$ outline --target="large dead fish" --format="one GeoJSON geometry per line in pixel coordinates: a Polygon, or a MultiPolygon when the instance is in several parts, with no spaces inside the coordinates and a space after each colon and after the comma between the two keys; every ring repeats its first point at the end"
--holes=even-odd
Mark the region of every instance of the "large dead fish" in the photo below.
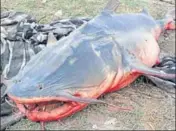
{"type": "Polygon", "coordinates": [[[118,14],[106,9],[96,17],[73,32],[67,37],[63,38],[55,45],[47,47],[32,58],[26,66],[25,66],[14,79],[18,81],[10,87],[9,86],[8,95],[17,105],[20,111],[24,113],[28,118],[34,121],[48,121],[57,120],[72,114],[82,109],[88,105],[88,103],[99,103],[103,102],[97,99],[100,95],[120,89],[132,82],[141,75],[157,76],[163,78],[175,78],[175,74],[164,72],[150,67],[158,63],[158,59],[160,50],[157,41],[162,30],[169,29],[175,29],[174,20],[169,17],[166,19],[156,21],[145,11],[135,14],[118,14]],[[60,106],[58,102],[66,102],[64,105],[60,106]]]}

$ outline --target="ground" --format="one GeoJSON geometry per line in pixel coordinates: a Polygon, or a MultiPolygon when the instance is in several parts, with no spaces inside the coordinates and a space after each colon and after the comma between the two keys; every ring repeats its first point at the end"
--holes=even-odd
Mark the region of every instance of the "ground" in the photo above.
{"type": "MultiPolygon", "coordinates": [[[[136,130],[142,129],[149,130],[175,130],[175,94],[168,93],[160,89],[149,83],[144,83],[142,79],[138,79],[127,87],[116,92],[110,93],[100,98],[117,105],[126,107],[133,106],[133,109],[130,111],[120,111],[109,109],[108,106],[102,104],[90,105],[83,110],[75,114],[60,121],[47,123],[45,127],[49,130],[62,130],[75,130],[102,129],[119,130],[117,129],[136,130]],[[123,102],[123,105],[119,104],[119,102],[123,102]]],[[[83,16],[87,16],[92,17],[102,10],[107,1],[105,0],[51,0],[53,1],[45,0],[2,0],[2,9],[5,10],[13,9],[17,11],[21,11],[26,12],[35,16],[41,23],[45,23],[49,22],[54,19],[59,18],[63,18],[83,16]]],[[[144,6],[153,17],[157,19],[162,18],[168,9],[174,8],[174,0],[121,0],[121,4],[116,13],[126,12],[125,13],[133,12],[137,12],[141,10],[144,6]]],[[[162,51],[169,53],[171,55],[175,55],[175,31],[168,31],[162,35],[159,41],[159,45],[162,51]]],[[[38,123],[32,122],[27,119],[23,119],[17,123],[12,126],[8,127],[8,129],[14,129],[18,130],[23,129],[27,130],[31,129],[33,130],[40,129],[40,124],[38,123]]]]}

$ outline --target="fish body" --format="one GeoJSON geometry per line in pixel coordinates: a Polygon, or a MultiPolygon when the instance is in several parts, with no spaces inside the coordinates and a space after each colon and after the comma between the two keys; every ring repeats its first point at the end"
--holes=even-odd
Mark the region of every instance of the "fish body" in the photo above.
{"type": "Polygon", "coordinates": [[[154,76],[167,77],[175,78],[175,74],[170,74],[151,68],[158,62],[160,50],[157,41],[162,30],[165,26],[152,18],[149,14],[145,12],[126,14],[116,14],[112,11],[104,10],[97,16],[74,31],[68,36],[61,39],[57,43],[47,47],[33,57],[19,73],[14,79],[18,81],[10,87],[7,94],[17,105],[21,112],[24,112],[28,118],[34,121],[48,121],[57,120],[72,114],[82,109],[92,102],[101,102],[97,100],[100,95],[121,89],[131,83],[142,74],[154,76]],[[58,102],[67,102],[62,107],[58,106],[58,102]],[[47,110],[41,110],[44,106],[47,110]],[[55,106],[53,107],[53,102],[55,106]]]}

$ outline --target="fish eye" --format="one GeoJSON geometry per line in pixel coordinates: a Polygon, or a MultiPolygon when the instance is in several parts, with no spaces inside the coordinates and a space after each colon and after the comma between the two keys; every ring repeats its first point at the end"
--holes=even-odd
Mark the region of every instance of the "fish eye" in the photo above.
{"type": "Polygon", "coordinates": [[[43,89],[43,85],[42,84],[38,84],[37,86],[40,90],[43,89]]]}

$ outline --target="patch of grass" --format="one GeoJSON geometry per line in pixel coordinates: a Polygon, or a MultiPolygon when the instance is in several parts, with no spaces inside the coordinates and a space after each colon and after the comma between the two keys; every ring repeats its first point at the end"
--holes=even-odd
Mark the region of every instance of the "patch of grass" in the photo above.
{"type": "Polygon", "coordinates": [[[34,16],[38,19],[39,19],[42,17],[44,17],[44,19],[42,19],[41,23],[45,23],[50,22],[53,18],[55,13],[59,10],[63,11],[62,12],[62,18],[75,17],[80,17],[84,16],[86,17],[91,16],[95,16],[104,6],[105,3],[106,5],[106,0],[100,0],[96,1],[92,0],[50,0],[50,1],[48,0],[44,3],[42,3],[42,0],[16,0],[10,1],[2,0],[2,9],[0,10],[12,10],[25,12],[34,16]]]}
{"type": "Polygon", "coordinates": [[[14,125],[7,128],[6,130],[40,130],[41,128],[40,123],[35,122],[37,123],[35,123],[30,121],[31,120],[25,119],[21,119],[21,121],[16,124],[14,124],[14,125]],[[24,128],[21,128],[22,127],[24,128]]]}
{"type": "MultiPolygon", "coordinates": [[[[103,9],[107,2],[107,0],[47,0],[47,1],[43,3],[42,0],[1,0],[2,6],[1,10],[13,10],[18,11],[25,12],[34,16],[39,20],[39,19],[44,18],[39,22],[43,23],[47,23],[53,20],[54,16],[55,13],[59,10],[63,11],[62,12],[61,18],[78,17],[92,17],[96,15],[103,9]]],[[[136,12],[140,11],[143,7],[147,7],[148,3],[147,0],[140,0],[142,1],[136,0],[120,0],[120,5],[118,9],[117,8],[117,12],[125,12],[123,13],[130,12],[136,12]]]]}
{"type": "Polygon", "coordinates": [[[125,4],[129,6],[128,7],[134,8],[138,7],[142,7],[143,5],[143,7],[147,5],[148,3],[148,1],[146,0],[120,0],[120,2],[125,4]]]}
{"type": "Polygon", "coordinates": [[[141,76],[135,80],[134,83],[137,84],[147,82],[147,78],[143,76],[141,76]]]}
{"type": "Polygon", "coordinates": [[[145,83],[149,84],[153,84],[153,82],[149,79],[144,76],[141,76],[135,80],[134,83],[135,84],[145,83]]]}

